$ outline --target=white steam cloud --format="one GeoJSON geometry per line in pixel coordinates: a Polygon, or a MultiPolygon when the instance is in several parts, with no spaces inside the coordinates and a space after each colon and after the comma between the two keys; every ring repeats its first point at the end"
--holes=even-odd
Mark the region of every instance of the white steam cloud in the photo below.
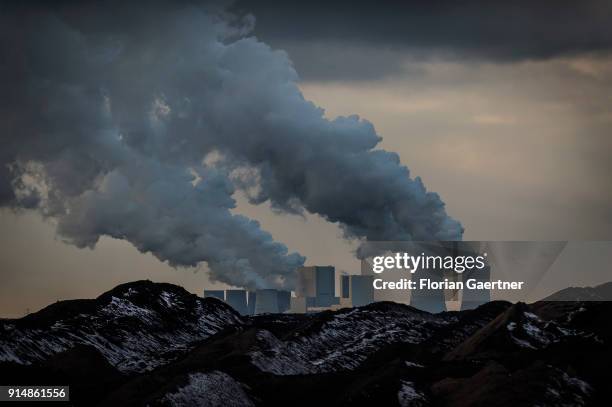
{"type": "Polygon", "coordinates": [[[246,288],[292,287],[294,270],[306,260],[276,241],[253,220],[232,213],[235,189],[243,189],[255,205],[268,201],[277,210],[292,213],[312,212],[340,225],[348,239],[399,240],[461,239],[463,227],[447,215],[438,195],[427,191],[419,178],[412,179],[396,154],[375,148],[380,140],[371,123],[354,116],[326,120],[322,109],[304,99],[296,83],[298,78],[287,55],[247,35],[254,18],[233,16],[216,7],[160,2],[143,7],[115,4],[111,7],[71,4],[50,9],[9,6],[0,18],[0,72],[4,96],[0,100],[0,206],[36,209],[57,222],[57,231],[64,240],[79,247],[93,247],[102,235],[128,240],[142,252],[148,252],[174,266],[194,266],[205,261],[213,279],[246,288]]]}

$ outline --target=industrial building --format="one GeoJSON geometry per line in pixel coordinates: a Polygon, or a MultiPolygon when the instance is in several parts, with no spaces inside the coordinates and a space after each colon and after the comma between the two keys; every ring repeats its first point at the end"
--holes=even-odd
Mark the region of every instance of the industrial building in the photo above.
{"type": "Polygon", "coordinates": [[[227,290],[204,290],[204,297],[213,297],[224,301],[242,315],[250,315],[266,313],[280,313],[288,311],[291,306],[291,291],[271,289],[264,289],[253,291],[249,291],[241,289],[229,289],[227,290]]]}
{"type": "Polygon", "coordinates": [[[235,310],[242,315],[248,315],[247,298],[247,291],[240,289],[233,289],[231,290],[226,290],[225,293],[226,302],[235,310]]]}
{"type": "Polygon", "coordinates": [[[255,314],[272,313],[279,313],[278,298],[278,291],[274,289],[262,289],[256,291],[255,314]]]}
{"type": "Polygon", "coordinates": [[[343,299],[350,299],[350,306],[354,307],[363,306],[374,302],[374,292],[373,283],[374,277],[370,275],[341,275],[341,294],[343,299]]]}
{"type": "Polygon", "coordinates": [[[291,291],[278,290],[277,293],[278,312],[282,313],[287,311],[290,309],[291,301],[291,291]]]}
{"type": "Polygon", "coordinates": [[[336,309],[367,305],[374,302],[373,275],[343,275],[340,279],[340,296],[336,297],[335,293],[336,277],[335,268],[331,266],[311,266],[298,268],[295,297],[291,298],[291,312],[296,313],[315,312],[330,309],[336,309]]]}
{"type": "Polygon", "coordinates": [[[335,268],[332,266],[308,266],[298,268],[297,273],[297,278],[295,294],[298,297],[306,299],[306,307],[328,307],[339,304],[339,298],[335,296],[335,268]]]}
{"type": "Polygon", "coordinates": [[[340,281],[340,297],[336,297],[336,275],[334,266],[308,266],[297,269],[295,297],[290,291],[271,289],[260,289],[253,291],[249,291],[241,289],[215,290],[204,290],[204,297],[214,297],[224,301],[242,315],[251,315],[269,313],[282,313],[286,312],[299,313],[315,312],[325,310],[367,305],[374,302],[373,275],[342,275],[340,281]]]}
{"type": "Polygon", "coordinates": [[[248,311],[248,315],[254,315],[255,313],[256,296],[256,292],[252,291],[248,291],[248,295],[247,296],[248,300],[247,303],[248,311]]]}

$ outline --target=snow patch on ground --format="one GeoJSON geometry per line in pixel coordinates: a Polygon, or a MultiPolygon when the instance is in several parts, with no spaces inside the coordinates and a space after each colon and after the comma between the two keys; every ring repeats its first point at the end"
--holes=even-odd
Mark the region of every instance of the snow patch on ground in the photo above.
{"type": "Polygon", "coordinates": [[[568,386],[573,387],[579,388],[581,392],[586,395],[590,394],[592,390],[591,386],[586,382],[580,379],[574,377],[570,377],[567,373],[563,372],[563,379],[568,386]]]}
{"type": "Polygon", "coordinates": [[[427,400],[423,393],[416,390],[412,381],[402,380],[400,389],[398,392],[398,404],[402,407],[415,407],[425,405],[427,400]]]}
{"type": "Polygon", "coordinates": [[[366,356],[388,344],[397,343],[419,343],[430,337],[434,328],[449,324],[449,320],[431,318],[419,314],[367,311],[358,308],[349,312],[336,314],[328,321],[312,332],[295,339],[280,340],[271,333],[263,330],[257,334],[258,346],[250,353],[252,363],[262,371],[279,375],[311,374],[355,369],[365,360],[366,356]]]}
{"type": "Polygon", "coordinates": [[[160,302],[161,302],[167,307],[172,307],[176,305],[176,302],[175,295],[171,293],[165,291],[160,294],[160,302]]]}
{"type": "Polygon", "coordinates": [[[189,382],[186,386],[179,388],[177,392],[166,394],[162,401],[172,406],[181,407],[189,406],[216,407],[242,407],[255,406],[248,396],[245,390],[245,385],[237,381],[227,374],[219,371],[214,371],[209,373],[196,373],[189,375],[189,382]]]}
{"type": "Polygon", "coordinates": [[[550,381],[545,393],[545,405],[574,406],[585,406],[590,404],[589,399],[594,389],[588,383],[576,377],[571,377],[565,372],[557,368],[553,368],[549,375],[550,381]]]}
{"type": "Polygon", "coordinates": [[[123,298],[118,298],[113,296],[110,303],[102,309],[102,312],[106,313],[115,317],[122,316],[127,316],[138,317],[142,318],[146,320],[153,318],[154,314],[151,310],[144,309],[137,306],[128,300],[123,298]]]}
{"type": "Polygon", "coordinates": [[[148,307],[141,302],[135,304],[130,298],[137,292],[130,288],[124,293],[112,297],[91,313],[82,313],[52,322],[47,327],[34,328],[17,326],[13,323],[0,321],[0,361],[10,361],[27,365],[43,360],[54,354],[67,350],[77,345],[88,345],[95,348],[114,366],[124,372],[142,372],[151,370],[172,360],[192,348],[195,343],[212,335],[228,326],[241,323],[241,319],[228,309],[209,305],[197,300],[191,303],[173,293],[162,291],[158,296],[150,298],[152,307],[148,307]],[[164,313],[157,312],[152,304],[156,302],[164,305],[164,313]]]}
{"type": "Polygon", "coordinates": [[[511,339],[520,347],[530,349],[540,349],[545,348],[552,343],[558,342],[563,338],[569,336],[579,336],[583,333],[562,327],[552,321],[547,322],[542,320],[535,314],[528,312],[524,312],[520,321],[516,322],[509,322],[506,327],[510,334],[511,339]]]}

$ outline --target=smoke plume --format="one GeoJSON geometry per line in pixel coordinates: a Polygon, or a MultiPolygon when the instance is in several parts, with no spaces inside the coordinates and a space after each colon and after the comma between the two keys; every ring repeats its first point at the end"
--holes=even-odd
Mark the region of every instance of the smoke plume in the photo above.
{"type": "Polygon", "coordinates": [[[248,288],[293,287],[293,271],[306,260],[297,253],[290,253],[255,221],[232,213],[235,190],[244,190],[253,204],[270,203],[274,209],[288,213],[313,213],[339,225],[348,239],[391,240],[461,239],[463,228],[447,214],[439,195],[427,191],[419,178],[412,178],[395,153],[375,149],[380,139],[371,123],[356,116],[325,119],[322,109],[304,99],[296,83],[298,78],[287,55],[249,36],[255,18],[228,14],[220,6],[159,2],[140,7],[117,3],[110,6],[66,3],[55,6],[5,6],[0,19],[0,73],[4,98],[0,98],[0,206],[35,209],[56,223],[58,233],[65,241],[80,247],[93,247],[102,235],[127,240],[142,252],[148,252],[174,266],[193,266],[206,262],[214,280],[248,288]]]}

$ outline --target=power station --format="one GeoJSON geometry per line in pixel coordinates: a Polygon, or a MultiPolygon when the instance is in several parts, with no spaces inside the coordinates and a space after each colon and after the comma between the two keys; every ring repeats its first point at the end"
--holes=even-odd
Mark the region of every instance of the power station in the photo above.
{"type": "Polygon", "coordinates": [[[224,301],[242,315],[250,315],[268,313],[281,313],[286,312],[290,309],[291,296],[291,292],[282,290],[270,289],[262,289],[253,291],[249,291],[242,289],[230,289],[226,290],[204,290],[204,298],[215,298],[224,301]]]}
{"type": "Polygon", "coordinates": [[[340,296],[336,296],[336,272],[334,266],[307,266],[298,268],[296,274],[296,287],[293,297],[290,291],[271,289],[261,289],[253,291],[249,291],[242,289],[214,290],[204,290],[204,297],[212,297],[224,301],[242,315],[250,315],[270,313],[282,313],[286,312],[297,313],[314,312],[366,305],[374,301],[372,281],[372,276],[362,275],[341,275],[340,280],[340,296]]]}

